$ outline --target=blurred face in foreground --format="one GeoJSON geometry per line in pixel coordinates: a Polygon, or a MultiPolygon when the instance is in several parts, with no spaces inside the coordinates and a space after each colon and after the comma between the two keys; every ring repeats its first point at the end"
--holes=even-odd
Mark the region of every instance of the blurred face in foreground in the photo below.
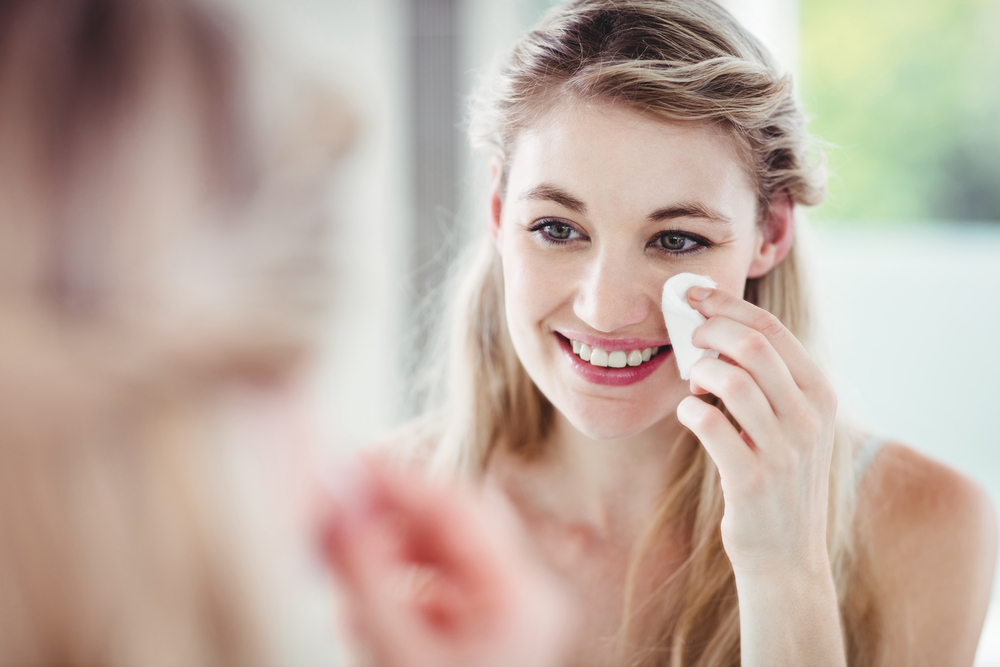
{"type": "Polygon", "coordinates": [[[688,394],[688,383],[680,379],[659,305],[663,283],[678,272],[710,275],[724,291],[742,297],[747,278],[764,275],[776,262],[775,250],[758,221],[757,195],[731,138],[723,128],[705,124],[665,122],[609,105],[569,102],[548,112],[537,124],[521,133],[506,169],[508,181],[504,192],[495,173],[491,205],[494,238],[503,263],[507,321],[514,347],[529,376],[554,405],[581,433],[601,439],[635,435],[673,416],[679,402],[688,394]]]}

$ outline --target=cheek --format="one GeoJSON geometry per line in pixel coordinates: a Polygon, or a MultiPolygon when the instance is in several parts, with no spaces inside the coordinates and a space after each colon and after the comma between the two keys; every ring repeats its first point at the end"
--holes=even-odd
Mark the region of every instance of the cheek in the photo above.
{"type": "Polygon", "coordinates": [[[536,249],[507,243],[504,248],[503,259],[503,267],[505,298],[508,324],[512,331],[530,329],[540,322],[557,307],[561,299],[565,281],[560,280],[560,273],[536,249]]]}
{"type": "Polygon", "coordinates": [[[754,248],[748,243],[740,243],[727,247],[724,252],[717,252],[707,253],[704,262],[690,269],[694,273],[710,276],[722,290],[729,294],[742,297],[747,279],[754,255],[754,248]]]}
{"type": "Polygon", "coordinates": [[[741,264],[737,266],[730,265],[721,270],[716,271],[712,276],[718,285],[719,289],[729,294],[742,298],[744,291],[747,278],[747,267],[741,264]]]}

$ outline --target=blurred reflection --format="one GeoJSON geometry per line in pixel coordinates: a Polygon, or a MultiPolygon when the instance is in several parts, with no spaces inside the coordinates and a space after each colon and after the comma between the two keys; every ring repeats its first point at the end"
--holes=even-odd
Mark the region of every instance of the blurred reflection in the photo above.
{"type": "Polygon", "coordinates": [[[265,435],[285,432],[283,446],[296,445],[293,373],[310,352],[323,311],[326,273],[318,205],[328,167],[346,139],[344,115],[328,111],[320,124],[291,118],[298,133],[267,143],[257,141],[232,36],[225,21],[196,3],[147,0],[70,0],[61,2],[8,1],[0,5],[0,502],[0,658],[4,665],[277,664],[282,650],[271,610],[282,595],[280,577],[270,575],[286,548],[273,546],[273,535],[293,535],[301,509],[283,483],[301,479],[287,456],[273,450],[265,435]]]}

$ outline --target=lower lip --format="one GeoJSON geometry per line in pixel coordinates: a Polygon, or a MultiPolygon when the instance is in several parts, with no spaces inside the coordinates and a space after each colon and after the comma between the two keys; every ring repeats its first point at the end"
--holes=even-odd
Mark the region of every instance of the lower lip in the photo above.
{"type": "Polygon", "coordinates": [[[613,368],[596,366],[583,360],[573,352],[570,342],[561,336],[556,337],[573,370],[585,380],[591,383],[610,386],[625,386],[637,383],[643,380],[655,371],[672,353],[672,349],[668,346],[648,361],[636,366],[627,366],[623,368],[613,368]]]}

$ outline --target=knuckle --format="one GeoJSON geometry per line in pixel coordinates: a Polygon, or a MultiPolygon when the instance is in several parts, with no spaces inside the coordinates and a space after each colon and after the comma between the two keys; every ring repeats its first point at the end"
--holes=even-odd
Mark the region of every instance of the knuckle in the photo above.
{"type": "Polygon", "coordinates": [[[838,408],[838,396],[832,385],[824,380],[815,384],[813,389],[809,393],[818,416],[829,415],[836,415],[838,408]]]}
{"type": "Polygon", "coordinates": [[[717,420],[715,418],[715,412],[710,408],[700,410],[694,420],[694,425],[697,429],[710,434],[717,432],[718,428],[717,420]]]}
{"type": "Polygon", "coordinates": [[[728,396],[740,396],[744,395],[749,391],[752,380],[749,375],[743,370],[732,366],[721,380],[721,390],[728,396]]]}
{"type": "Polygon", "coordinates": [[[791,414],[791,421],[807,438],[811,440],[818,436],[822,431],[826,422],[823,409],[818,405],[806,403],[799,403],[791,414]]]}
{"type": "Polygon", "coordinates": [[[766,311],[761,311],[755,318],[753,324],[753,328],[762,334],[767,337],[771,337],[779,335],[784,331],[785,327],[777,317],[771,313],[766,311]]]}
{"type": "Polygon", "coordinates": [[[824,421],[822,417],[818,412],[812,411],[807,417],[806,424],[807,432],[814,438],[818,436],[823,430],[824,421]]]}
{"type": "Polygon", "coordinates": [[[742,336],[737,345],[737,353],[746,358],[759,356],[764,353],[768,343],[764,335],[756,330],[753,330],[746,335],[742,336]]]}
{"type": "Polygon", "coordinates": [[[771,486],[769,477],[761,468],[753,467],[744,477],[743,489],[745,493],[749,495],[758,496],[763,493],[771,486]]]}
{"type": "Polygon", "coordinates": [[[783,474],[788,474],[799,468],[801,461],[801,453],[796,447],[783,447],[780,451],[774,458],[773,463],[774,467],[783,474]]]}

